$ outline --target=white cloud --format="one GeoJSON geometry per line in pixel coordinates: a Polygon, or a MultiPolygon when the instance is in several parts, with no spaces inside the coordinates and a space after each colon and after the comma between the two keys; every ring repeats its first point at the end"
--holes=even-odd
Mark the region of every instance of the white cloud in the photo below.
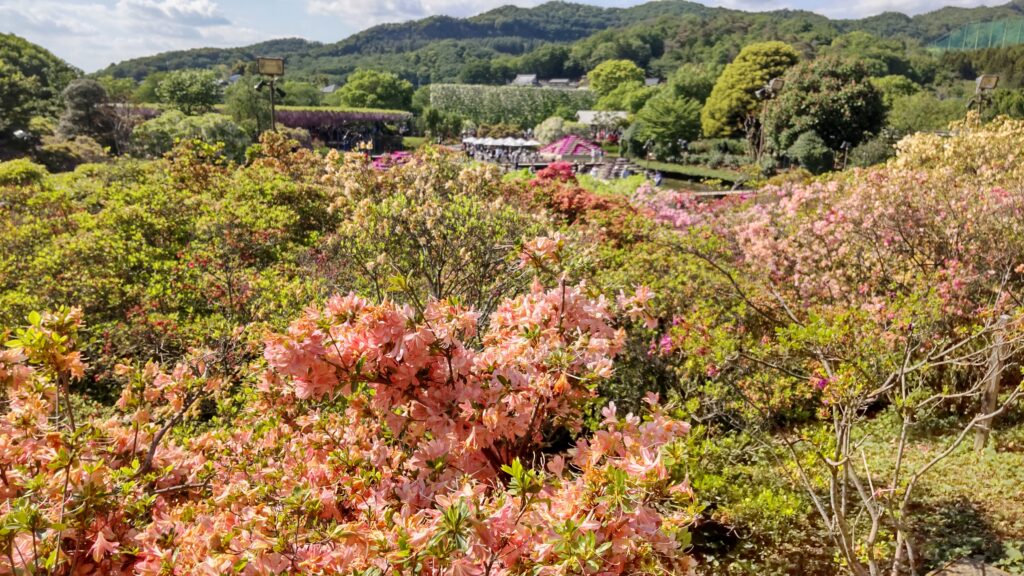
{"type": "Polygon", "coordinates": [[[312,14],[331,15],[345,18],[347,23],[354,24],[359,29],[386,22],[396,22],[441,14],[450,16],[463,17],[474,15],[505,5],[512,4],[520,6],[536,6],[544,0],[511,2],[507,0],[382,0],[378,1],[358,0],[307,0],[307,11],[312,14]]]}
{"type": "Polygon", "coordinates": [[[115,2],[60,0],[4,0],[0,5],[0,21],[5,29],[40,44],[75,65],[91,71],[128,58],[149,55],[164,51],[205,46],[239,46],[265,38],[254,30],[234,26],[212,0],[119,0],[115,2]]]}
{"type": "Polygon", "coordinates": [[[117,5],[120,10],[144,19],[155,19],[182,25],[201,26],[221,25],[230,24],[229,20],[221,14],[216,3],[206,0],[120,0],[117,5]]]}
{"type": "Polygon", "coordinates": [[[946,6],[962,7],[966,8],[987,5],[994,5],[1004,3],[1000,0],[991,1],[986,0],[859,0],[855,2],[840,3],[824,2],[815,10],[832,18],[860,18],[887,12],[900,12],[911,15],[933,11],[946,6]]]}

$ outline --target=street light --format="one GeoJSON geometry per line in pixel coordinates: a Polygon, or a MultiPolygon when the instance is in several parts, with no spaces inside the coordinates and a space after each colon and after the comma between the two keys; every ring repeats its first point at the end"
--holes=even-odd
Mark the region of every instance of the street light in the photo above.
{"type": "Polygon", "coordinates": [[[990,74],[983,74],[976,79],[976,91],[978,94],[994,90],[998,85],[1001,76],[990,74]]]}
{"type": "Polygon", "coordinates": [[[259,74],[265,76],[269,76],[269,80],[261,79],[255,86],[256,91],[261,91],[264,87],[269,85],[270,91],[272,130],[276,131],[276,118],[275,101],[277,94],[283,97],[285,93],[275,87],[275,79],[284,75],[284,58],[257,57],[257,69],[259,74]]]}
{"type": "Polygon", "coordinates": [[[777,77],[767,82],[763,87],[755,91],[755,97],[759,100],[763,101],[762,113],[761,117],[757,123],[757,128],[759,131],[756,155],[756,160],[759,162],[763,154],[764,144],[764,139],[763,119],[766,115],[769,101],[776,98],[785,86],[785,79],[777,77]]]}
{"type": "Polygon", "coordinates": [[[991,97],[991,93],[999,85],[1000,76],[991,74],[982,74],[976,80],[976,90],[975,97],[969,100],[966,107],[970,109],[977,106],[979,115],[979,122],[984,113],[984,109],[991,97]]]}
{"type": "Polygon", "coordinates": [[[848,159],[849,153],[852,147],[851,143],[847,141],[843,141],[840,146],[840,148],[843,152],[844,156],[843,157],[843,170],[845,170],[847,166],[848,159]]]}

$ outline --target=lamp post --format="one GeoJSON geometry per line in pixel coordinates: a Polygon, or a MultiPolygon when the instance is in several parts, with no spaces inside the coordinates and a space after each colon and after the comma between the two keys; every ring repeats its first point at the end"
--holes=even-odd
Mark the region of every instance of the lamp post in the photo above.
{"type": "MultiPolygon", "coordinates": [[[[276,79],[284,75],[284,58],[257,57],[257,68],[260,75],[269,77],[269,81],[261,80],[255,85],[255,89],[259,91],[265,86],[269,86],[270,90],[271,116],[271,122],[272,130],[276,132],[276,98],[278,91],[275,85],[276,79]]],[[[284,91],[279,92],[284,97],[284,91]]]]}
{"type": "Polygon", "coordinates": [[[687,152],[689,143],[686,139],[680,139],[677,141],[678,151],[678,155],[681,164],[683,159],[683,155],[687,152]]]}
{"type": "Polygon", "coordinates": [[[843,169],[844,171],[847,167],[849,152],[851,148],[851,143],[847,141],[843,141],[840,146],[840,148],[843,152],[843,169]]]}
{"type": "Polygon", "coordinates": [[[767,112],[769,101],[775,99],[785,86],[785,80],[777,77],[772,79],[761,88],[755,91],[755,97],[763,102],[762,111],[761,116],[756,125],[759,132],[755,158],[758,162],[762,158],[765,142],[764,118],[767,112]]]}
{"type": "Polygon", "coordinates": [[[983,74],[976,79],[976,92],[975,97],[968,102],[968,110],[973,106],[977,106],[979,115],[979,122],[982,121],[985,107],[990,100],[992,91],[997,87],[1000,79],[1000,75],[988,74],[983,74]]]}

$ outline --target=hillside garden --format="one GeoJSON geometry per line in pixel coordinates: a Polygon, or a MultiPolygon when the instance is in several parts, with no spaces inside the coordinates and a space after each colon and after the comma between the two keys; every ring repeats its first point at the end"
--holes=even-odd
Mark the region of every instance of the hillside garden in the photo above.
{"type": "MultiPolygon", "coordinates": [[[[44,50],[7,34],[0,42],[0,576],[113,574],[580,575],[918,575],[968,556],[1024,575],[1022,359],[1024,355],[1024,104],[1014,81],[967,106],[976,66],[1012,67],[1013,49],[936,55],[882,25],[692,9],[648,7],[578,15],[573,45],[559,44],[551,21],[529,17],[530,49],[513,60],[483,58],[511,37],[493,37],[466,69],[416,87],[404,68],[362,67],[328,95],[312,57],[345,59],[359,38],[389,47],[403,27],[379,27],[340,47],[286,41],[269,45],[311,52],[281,84],[284,102],[271,119],[268,91],[248,64],[86,77],[44,50]],[[544,142],[581,134],[649,169],[740,190],[719,198],[653,185],[642,175],[612,180],[580,174],[570,161],[519,170],[469,159],[456,145],[468,135],[531,135],[544,142]],[[586,75],[586,89],[503,86],[508,71],[586,75]],[[599,126],[580,125],[577,111],[625,112],[599,126]],[[373,158],[372,151],[405,140],[415,151],[373,158]],[[693,30],[723,32],[716,44],[698,42],[693,30]]],[[[899,25],[935,38],[963,23],[934,16],[899,25]]],[[[459,24],[467,35],[496,24],[484,16],[436,21],[433,34],[459,24]]],[[[445,54],[452,46],[443,41],[415,43],[414,54],[445,54]]],[[[540,8],[572,16],[571,4],[540,8]]]]}
{"type": "Polygon", "coordinates": [[[60,175],[23,159],[0,164],[0,317],[3,417],[0,423],[0,574],[140,573],[559,574],[913,574],[974,554],[1018,572],[1022,533],[1019,485],[1022,237],[1021,122],[970,118],[946,136],[918,135],[900,141],[898,157],[883,166],[820,176],[787,176],[744,196],[713,202],[643,184],[634,190],[577,179],[560,163],[534,176],[507,175],[440,149],[425,149],[399,165],[372,168],[363,154],[318,154],[269,132],[240,164],[223,156],[221,146],[185,140],[161,160],[86,164],[60,175]]]}

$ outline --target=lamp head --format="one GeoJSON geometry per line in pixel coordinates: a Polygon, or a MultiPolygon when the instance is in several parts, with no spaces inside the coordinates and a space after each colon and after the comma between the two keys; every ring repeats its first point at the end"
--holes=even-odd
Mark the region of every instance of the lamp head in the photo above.
{"type": "Polygon", "coordinates": [[[998,85],[1000,79],[1000,75],[988,74],[983,74],[976,79],[976,92],[979,93],[994,90],[998,85]]]}

